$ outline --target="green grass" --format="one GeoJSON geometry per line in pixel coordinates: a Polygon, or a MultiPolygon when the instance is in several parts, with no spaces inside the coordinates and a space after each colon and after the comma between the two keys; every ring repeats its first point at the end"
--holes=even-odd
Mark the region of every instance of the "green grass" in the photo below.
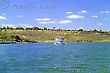
{"type": "Polygon", "coordinates": [[[53,30],[55,31],[49,30],[5,30],[7,31],[4,30],[0,31],[1,33],[0,32],[0,37],[1,41],[14,41],[12,40],[16,38],[11,38],[12,35],[16,36],[17,34],[25,43],[25,41],[30,42],[28,41],[33,42],[54,42],[54,41],[56,37],[57,36],[61,36],[65,37],[65,41],[68,42],[110,42],[110,35],[108,34],[96,33],[90,32],[86,33],[86,31],[68,31],[64,30],[60,31],[57,31],[53,30]]]}

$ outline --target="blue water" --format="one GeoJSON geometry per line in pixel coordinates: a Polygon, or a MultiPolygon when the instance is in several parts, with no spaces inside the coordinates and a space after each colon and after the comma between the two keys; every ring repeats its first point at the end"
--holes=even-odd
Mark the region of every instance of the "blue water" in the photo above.
{"type": "Polygon", "coordinates": [[[54,45],[54,43],[37,43],[19,44],[1,44],[0,47],[0,73],[110,73],[110,43],[106,42],[107,43],[68,43],[60,45],[54,45]]]}

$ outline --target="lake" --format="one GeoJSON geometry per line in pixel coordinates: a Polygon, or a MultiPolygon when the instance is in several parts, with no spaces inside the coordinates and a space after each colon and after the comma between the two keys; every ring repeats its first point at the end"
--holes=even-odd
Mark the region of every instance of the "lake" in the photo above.
{"type": "Polygon", "coordinates": [[[101,43],[96,42],[92,43],[82,42],[84,43],[69,43],[54,45],[54,43],[37,43],[19,44],[1,44],[0,47],[0,73],[110,73],[110,44],[109,42],[101,43]]]}

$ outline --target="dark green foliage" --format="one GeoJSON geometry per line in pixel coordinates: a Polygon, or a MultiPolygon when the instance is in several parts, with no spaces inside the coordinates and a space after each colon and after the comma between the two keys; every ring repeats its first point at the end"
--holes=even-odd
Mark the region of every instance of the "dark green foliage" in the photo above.
{"type": "Polygon", "coordinates": [[[20,37],[19,36],[15,36],[15,41],[17,42],[21,42],[22,41],[20,37]]]}

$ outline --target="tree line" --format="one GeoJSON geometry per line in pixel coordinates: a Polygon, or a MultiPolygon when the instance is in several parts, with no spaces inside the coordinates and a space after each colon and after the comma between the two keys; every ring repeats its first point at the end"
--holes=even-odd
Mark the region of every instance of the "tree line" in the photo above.
{"type": "Polygon", "coordinates": [[[15,27],[15,28],[7,26],[8,27],[0,27],[0,30],[15,30],[13,29],[18,30],[46,30],[59,31],[74,31],[83,32],[87,32],[100,33],[110,33],[110,31],[96,30],[98,29],[88,30],[81,29],[75,30],[76,29],[70,30],[66,29],[68,30],[64,29],[66,30],[62,29],[56,29],[54,26],[52,29],[44,27],[45,28],[33,27],[26,27],[28,28],[20,27],[15,27]]]}

